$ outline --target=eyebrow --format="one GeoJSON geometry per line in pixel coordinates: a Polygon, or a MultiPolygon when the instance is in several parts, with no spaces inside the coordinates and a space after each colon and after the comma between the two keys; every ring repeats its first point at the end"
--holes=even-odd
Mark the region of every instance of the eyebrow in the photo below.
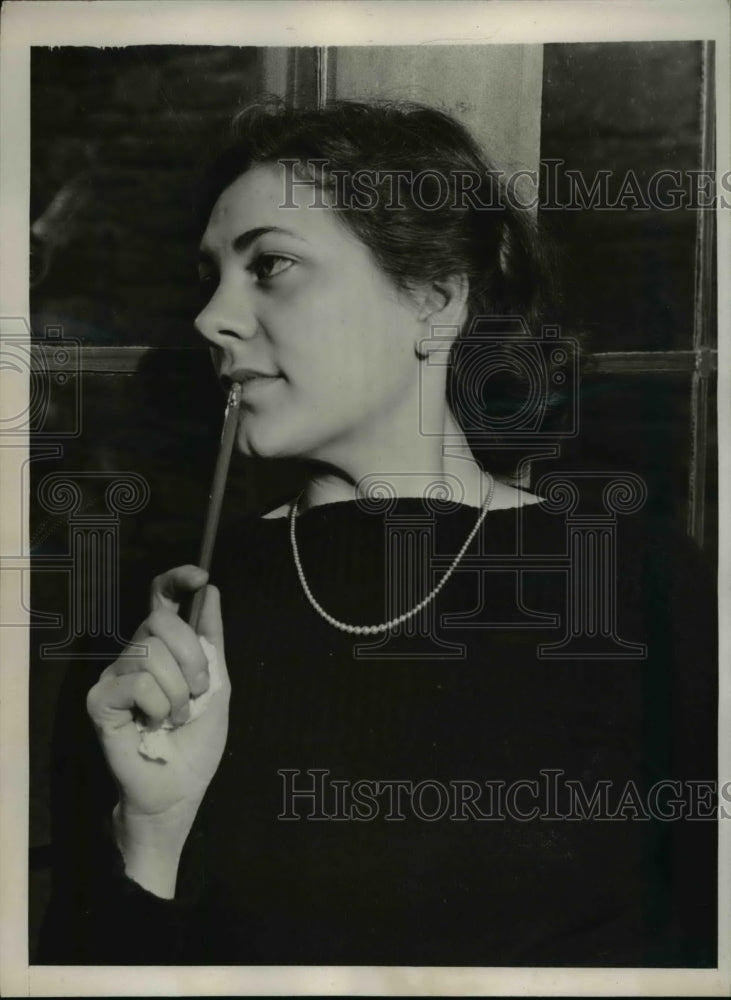
{"type": "MultiPolygon", "coordinates": [[[[232,242],[233,250],[238,254],[244,253],[253,242],[261,236],[270,233],[275,233],[289,236],[301,242],[306,242],[303,237],[292,231],[282,227],[276,226],[265,226],[251,229],[235,237],[232,242]]],[[[203,245],[199,248],[199,253],[202,258],[210,258],[215,257],[215,253],[209,248],[203,245]]]]}

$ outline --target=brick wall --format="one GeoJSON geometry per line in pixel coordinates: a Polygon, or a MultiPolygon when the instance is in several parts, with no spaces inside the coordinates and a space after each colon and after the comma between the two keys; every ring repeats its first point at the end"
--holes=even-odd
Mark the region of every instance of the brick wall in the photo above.
{"type": "Polygon", "coordinates": [[[37,333],[48,323],[62,322],[67,332],[92,343],[171,345],[192,342],[191,320],[195,307],[195,247],[198,234],[191,230],[190,206],[191,178],[223,138],[233,111],[257,98],[260,61],[254,48],[146,46],[115,49],[69,48],[32,50],[32,219],[42,219],[46,246],[54,245],[50,268],[31,296],[32,322],[37,333]],[[58,192],[66,191],[66,206],[47,212],[58,192]]]}

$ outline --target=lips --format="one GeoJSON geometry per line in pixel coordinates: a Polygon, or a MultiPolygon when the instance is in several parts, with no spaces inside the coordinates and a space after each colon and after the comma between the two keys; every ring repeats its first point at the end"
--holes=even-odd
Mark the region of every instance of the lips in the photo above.
{"type": "Polygon", "coordinates": [[[251,407],[255,407],[266,398],[270,390],[274,391],[274,389],[283,379],[282,374],[255,369],[242,368],[220,373],[220,378],[226,393],[228,393],[232,384],[237,383],[241,386],[241,414],[251,407]]]}

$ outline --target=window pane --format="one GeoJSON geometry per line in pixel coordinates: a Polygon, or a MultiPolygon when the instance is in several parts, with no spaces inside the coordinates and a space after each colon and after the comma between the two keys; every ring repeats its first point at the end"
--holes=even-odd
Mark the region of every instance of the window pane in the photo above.
{"type": "MultiPolygon", "coordinates": [[[[580,432],[578,437],[562,444],[560,458],[554,462],[556,469],[614,472],[628,471],[640,476],[645,483],[648,495],[644,510],[672,517],[683,530],[687,516],[688,470],[690,444],[690,374],[672,374],[584,375],[580,391],[580,432]]],[[[588,483],[585,489],[602,491],[603,481],[588,483]]],[[[534,480],[542,474],[544,463],[534,463],[534,480]]]]}
{"type": "Polygon", "coordinates": [[[225,135],[233,111],[257,97],[261,51],[251,48],[184,46],[134,46],[126,48],[34,48],[31,60],[31,221],[33,225],[33,270],[37,280],[31,295],[32,327],[38,336],[48,324],[62,324],[66,334],[94,344],[189,345],[194,339],[192,320],[197,310],[196,248],[200,234],[192,230],[192,177],[225,135]]]}
{"type": "Polygon", "coordinates": [[[545,46],[541,160],[559,160],[550,179],[544,163],[541,204],[588,206],[575,211],[543,209],[542,218],[554,231],[563,253],[568,324],[588,332],[587,349],[600,351],[690,348],[692,341],[696,211],[686,207],[662,208],[658,202],[673,205],[673,188],[690,191],[691,171],[700,169],[701,45],[694,42],[642,43],[550,44],[545,46]],[[625,208],[606,210],[590,207],[592,184],[598,180],[597,195],[603,205],[614,205],[623,194],[625,208]],[[673,175],[659,175],[659,171],[680,171],[680,185],[673,175]],[[608,171],[605,189],[600,171],[608,171]],[[647,203],[649,210],[632,207],[647,203]],[[577,171],[572,183],[569,171],[577,171]]]}

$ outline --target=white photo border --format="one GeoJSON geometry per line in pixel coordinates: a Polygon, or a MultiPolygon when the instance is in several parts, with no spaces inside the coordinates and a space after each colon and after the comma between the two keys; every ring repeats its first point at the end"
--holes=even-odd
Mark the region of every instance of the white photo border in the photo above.
{"type": "MultiPolygon", "coordinates": [[[[723,0],[473,0],[451,3],[342,0],[221,0],[161,0],[24,2],[9,0],[3,5],[0,41],[0,233],[0,317],[28,317],[28,223],[30,156],[30,49],[32,45],[227,44],[239,37],[249,46],[474,44],[658,40],[715,40],[718,170],[730,169],[729,134],[729,4],[723,0]]],[[[729,996],[731,988],[731,823],[720,821],[719,882],[719,964],[716,970],[388,967],[75,967],[29,966],[27,962],[28,734],[28,630],[15,627],[0,630],[0,792],[0,995],[15,996],[196,995],[533,995],[638,996],[682,995],[729,996]]],[[[731,664],[731,630],[727,616],[731,586],[731,492],[729,319],[731,311],[731,211],[718,212],[718,317],[721,334],[718,351],[720,664],[731,664]]],[[[11,473],[28,448],[21,440],[8,460],[8,449],[0,449],[3,518],[0,522],[0,553],[27,551],[27,522],[23,538],[11,537],[23,499],[11,473]]],[[[720,680],[719,782],[731,779],[731,679],[722,668],[720,680]]],[[[7,596],[6,576],[0,578],[0,621],[7,596]]],[[[5,401],[17,413],[27,404],[27,397],[5,401]]]]}

